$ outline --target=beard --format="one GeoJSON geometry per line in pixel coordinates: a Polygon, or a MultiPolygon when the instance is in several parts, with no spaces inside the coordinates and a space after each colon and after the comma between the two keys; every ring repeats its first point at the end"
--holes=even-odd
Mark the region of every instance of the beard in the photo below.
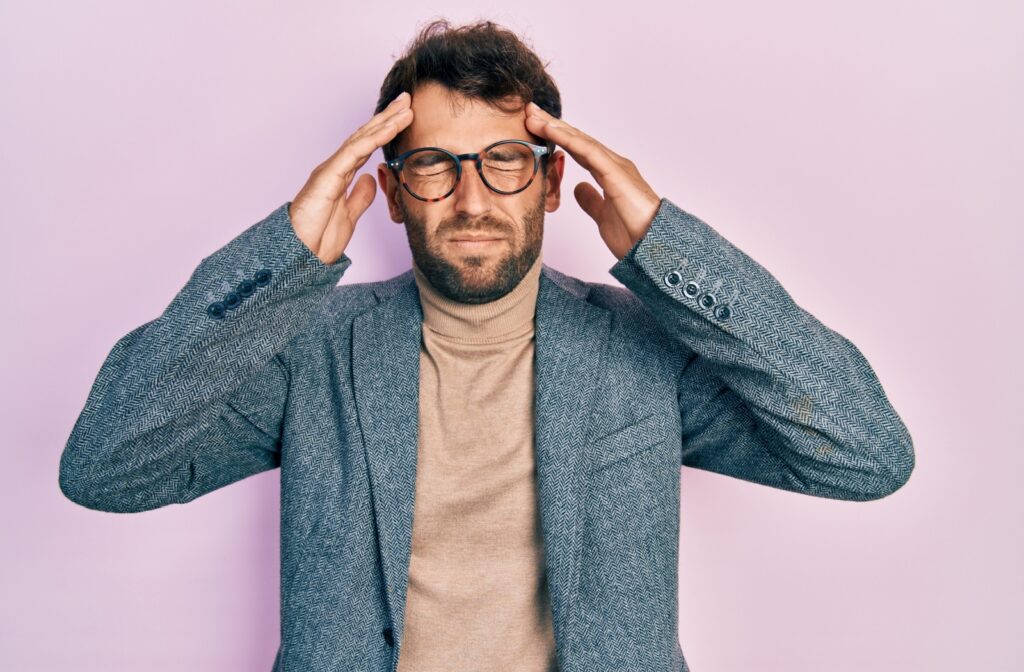
{"type": "Polygon", "coordinates": [[[404,202],[400,197],[399,202],[404,218],[407,236],[414,262],[433,288],[450,300],[473,304],[487,303],[502,297],[516,287],[531,268],[541,252],[545,209],[546,184],[543,186],[540,197],[532,208],[524,214],[521,226],[488,216],[483,217],[471,223],[465,216],[457,215],[440,223],[432,239],[428,241],[424,222],[406,210],[404,202]],[[457,233],[493,234],[504,239],[499,245],[505,248],[504,253],[488,252],[478,254],[455,252],[452,259],[443,253],[453,254],[454,247],[445,241],[457,233]]]}

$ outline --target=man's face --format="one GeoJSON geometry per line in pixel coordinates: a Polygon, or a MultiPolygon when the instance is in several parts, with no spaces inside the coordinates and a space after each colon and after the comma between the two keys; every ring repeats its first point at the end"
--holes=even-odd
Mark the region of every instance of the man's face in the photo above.
{"type": "MultiPolygon", "coordinates": [[[[495,300],[513,289],[530,269],[540,253],[542,242],[544,213],[556,210],[559,204],[559,189],[564,163],[564,153],[558,149],[550,159],[547,177],[540,166],[532,184],[517,194],[497,194],[484,184],[471,161],[463,161],[461,179],[454,192],[441,202],[424,202],[409,195],[384,163],[378,164],[378,181],[386,195],[391,219],[397,223],[404,223],[414,261],[434,288],[448,298],[465,303],[483,303],[495,300]],[[494,236],[500,240],[487,243],[466,244],[455,241],[461,234],[494,236]]],[[[456,154],[478,152],[498,140],[517,139],[543,145],[545,141],[525,128],[525,109],[509,115],[480,101],[457,96],[440,84],[429,82],[419,86],[412,94],[413,121],[406,129],[398,152],[429,146],[441,147],[456,154]]]]}

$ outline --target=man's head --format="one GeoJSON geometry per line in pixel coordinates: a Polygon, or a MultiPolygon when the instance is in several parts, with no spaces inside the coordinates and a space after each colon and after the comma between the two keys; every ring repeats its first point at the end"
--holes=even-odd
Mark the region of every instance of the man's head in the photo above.
{"type": "Polygon", "coordinates": [[[549,147],[528,187],[515,194],[499,194],[486,186],[472,161],[463,161],[461,180],[449,196],[439,201],[427,202],[410,195],[387,163],[378,164],[378,181],[386,195],[390,216],[395,223],[404,223],[414,262],[435,288],[450,299],[466,303],[485,303],[499,298],[515,287],[535,262],[541,250],[544,214],[558,209],[565,153],[526,130],[525,104],[531,100],[553,116],[561,117],[560,94],[537,56],[518,37],[488,21],[453,29],[442,19],[428,25],[387,75],[374,113],[382,111],[402,90],[411,93],[412,123],[383,148],[386,161],[417,147],[440,147],[456,154],[479,152],[499,140],[515,139],[549,147]],[[461,235],[486,235],[501,239],[490,243],[463,244],[455,241],[461,235]]]}

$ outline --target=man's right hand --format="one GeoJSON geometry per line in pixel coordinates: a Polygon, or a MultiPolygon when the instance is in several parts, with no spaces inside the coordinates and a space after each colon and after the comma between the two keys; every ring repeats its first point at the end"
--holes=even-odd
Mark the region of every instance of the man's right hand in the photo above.
{"type": "Polygon", "coordinates": [[[412,122],[413,114],[410,104],[411,95],[404,91],[347,139],[335,153],[313,170],[309,178],[289,207],[289,215],[296,235],[324,264],[332,264],[340,258],[347,246],[359,218],[373,201],[377,187],[376,181],[371,174],[361,174],[350,194],[346,193],[354,175],[376,149],[386,144],[412,122]]]}

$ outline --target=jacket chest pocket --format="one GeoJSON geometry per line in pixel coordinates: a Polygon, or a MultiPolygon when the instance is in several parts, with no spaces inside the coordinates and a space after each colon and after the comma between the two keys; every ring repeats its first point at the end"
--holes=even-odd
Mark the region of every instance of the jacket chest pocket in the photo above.
{"type": "Polygon", "coordinates": [[[656,412],[651,412],[640,419],[591,441],[589,470],[591,474],[602,471],[647,452],[665,441],[665,420],[656,412]]]}

